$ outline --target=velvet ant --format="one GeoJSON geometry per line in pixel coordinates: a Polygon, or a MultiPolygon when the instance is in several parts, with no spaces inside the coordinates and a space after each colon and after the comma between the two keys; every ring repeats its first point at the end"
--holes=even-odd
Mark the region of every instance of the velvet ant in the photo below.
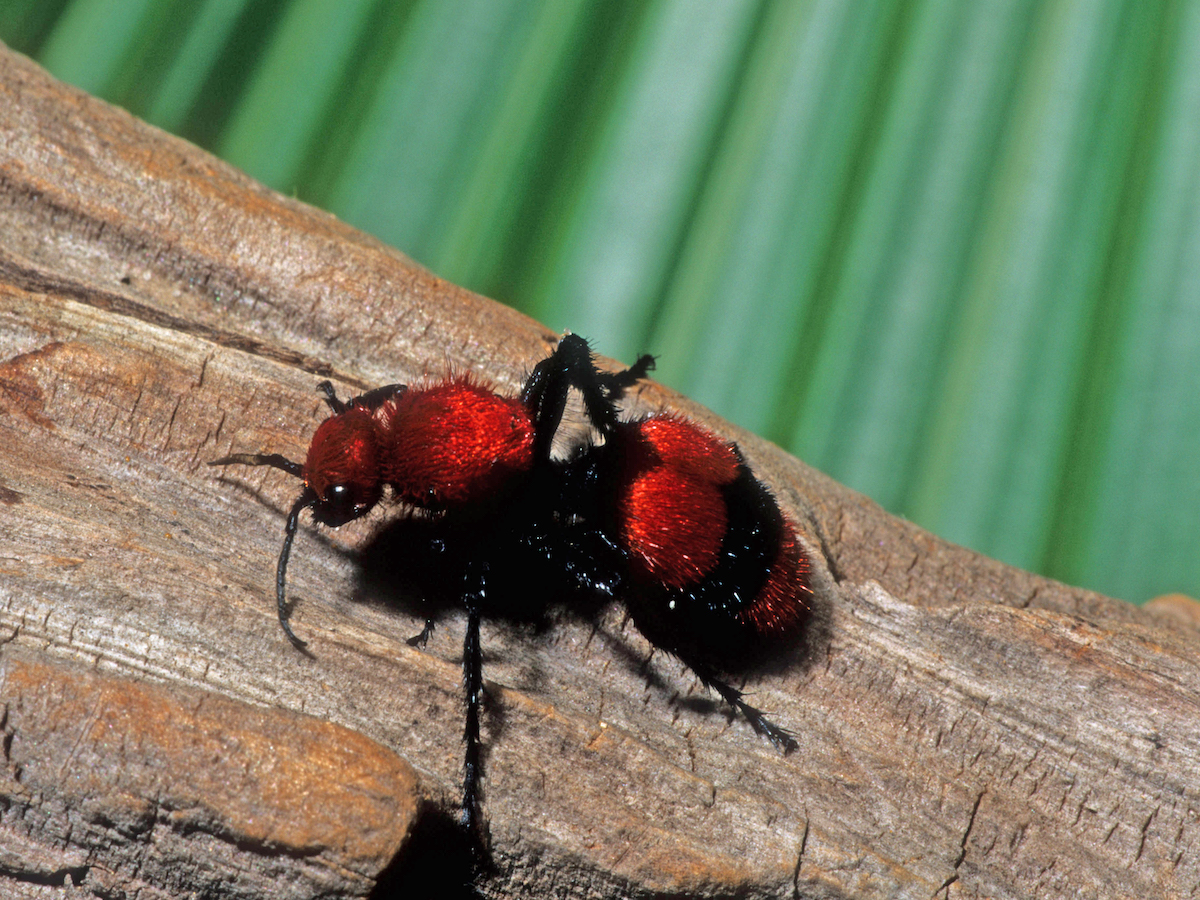
{"type": "MultiPolygon", "coordinates": [[[[209,463],[276,467],[303,480],[303,489],[288,514],[276,580],[277,611],[284,633],[298,647],[305,646],[289,625],[285,589],[287,564],[301,512],[310,508],[315,522],[336,527],[364,515],[386,497],[409,508],[413,529],[389,552],[406,557],[396,568],[417,575],[419,592],[448,591],[467,614],[463,659],[466,716],[462,821],[480,848],[484,845],[480,813],[481,617],[510,615],[527,599],[531,582],[560,599],[582,594],[621,599],[634,625],[656,646],[679,657],[757,731],[786,753],[797,746],[793,737],[754,708],[724,678],[773,648],[787,648],[799,636],[808,614],[809,563],[792,526],[764,485],[755,478],[736,447],[684,418],[664,413],[620,421],[617,403],[654,365],[653,357],[643,356],[630,368],[610,374],[596,368],[587,341],[570,333],[532,371],[517,397],[504,396],[468,377],[454,377],[424,386],[388,385],[343,402],[327,380],[318,386],[333,414],[318,426],[303,465],[276,454],[235,453],[209,463]],[[584,440],[561,459],[551,453],[571,389],[577,391],[597,440],[584,440]]],[[[428,615],[423,630],[408,642],[423,645],[435,626],[428,615]]]]}

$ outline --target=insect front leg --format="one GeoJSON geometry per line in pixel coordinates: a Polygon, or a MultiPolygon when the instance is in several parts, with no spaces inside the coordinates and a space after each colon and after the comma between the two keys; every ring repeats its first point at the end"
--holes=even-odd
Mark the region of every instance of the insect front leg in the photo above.
{"type": "Polygon", "coordinates": [[[467,613],[467,625],[464,638],[463,661],[463,680],[466,714],[463,740],[465,745],[464,774],[462,801],[462,822],[472,843],[477,859],[484,858],[487,841],[480,807],[481,757],[480,716],[483,690],[481,641],[480,643],[481,607],[485,595],[486,567],[479,564],[468,567],[464,596],[467,613]]]}
{"type": "Polygon", "coordinates": [[[407,385],[401,384],[391,384],[373,389],[348,401],[344,401],[338,398],[331,382],[327,380],[318,383],[317,388],[334,414],[341,414],[351,407],[358,406],[372,411],[377,409],[391,398],[407,391],[407,385]]]}

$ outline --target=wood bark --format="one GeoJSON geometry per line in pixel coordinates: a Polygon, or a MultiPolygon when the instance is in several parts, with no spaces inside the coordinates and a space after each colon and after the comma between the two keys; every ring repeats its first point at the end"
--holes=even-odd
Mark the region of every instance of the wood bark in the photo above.
{"type": "MultiPolygon", "coordinates": [[[[295,629],[311,643],[305,656],[283,639],[273,611],[273,571],[296,481],[274,470],[215,470],[204,463],[232,451],[274,451],[299,460],[324,412],[314,384],[329,376],[342,392],[464,370],[514,391],[555,335],[521,315],[445,282],[332,217],[268,190],[205,153],[52,79],[21,55],[0,53],[0,710],[0,895],[16,897],[347,897],[461,884],[465,869],[447,857],[461,766],[460,616],[443,621],[423,651],[406,645],[421,619],[364,589],[355,558],[379,518],[333,531],[302,528],[289,570],[295,629]]],[[[475,887],[493,897],[1175,897],[1200,893],[1200,682],[1196,626],[1003,566],[938,539],[657,385],[638,391],[637,407],[677,409],[730,436],[794,518],[814,565],[814,624],[790,667],[746,685],[755,703],[799,736],[800,750],[784,757],[723,710],[675,660],[655,653],[615,608],[588,622],[563,614],[546,630],[485,622],[485,805],[496,868],[475,887]]]]}

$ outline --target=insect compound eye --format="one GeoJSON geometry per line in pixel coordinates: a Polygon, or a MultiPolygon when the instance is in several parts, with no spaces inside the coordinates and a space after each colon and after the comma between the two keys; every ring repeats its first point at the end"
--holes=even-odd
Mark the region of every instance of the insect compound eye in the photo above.
{"type": "Polygon", "coordinates": [[[314,518],[326,525],[336,527],[358,518],[366,513],[379,499],[377,490],[373,488],[365,488],[351,484],[341,483],[327,486],[323,497],[319,498],[313,509],[314,518]]]}

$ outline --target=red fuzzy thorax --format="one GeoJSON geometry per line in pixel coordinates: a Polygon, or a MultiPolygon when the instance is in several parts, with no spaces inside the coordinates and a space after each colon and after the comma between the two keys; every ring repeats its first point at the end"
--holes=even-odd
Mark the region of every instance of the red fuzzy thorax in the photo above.
{"type": "Polygon", "coordinates": [[[387,401],[376,414],[384,436],[381,474],[385,482],[392,485],[398,499],[417,506],[438,509],[463,506],[491,500],[517,477],[533,468],[535,427],[529,410],[519,398],[502,397],[464,377],[429,387],[409,390],[387,401]]]}
{"type": "Polygon", "coordinates": [[[619,425],[617,440],[625,450],[616,509],[622,541],[638,574],[668,588],[682,588],[700,581],[715,568],[728,524],[726,504],[720,488],[736,478],[739,460],[731,447],[688,421],[665,415],[619,425]]]}

